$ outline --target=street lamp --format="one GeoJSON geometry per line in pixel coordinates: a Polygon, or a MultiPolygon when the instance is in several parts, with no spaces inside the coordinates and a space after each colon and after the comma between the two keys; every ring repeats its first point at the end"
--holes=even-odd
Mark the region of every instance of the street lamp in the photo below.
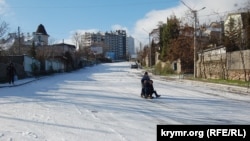
{"type": "Polygon", "coordinates": [[[150,33],[145,30],[143,27],[143,29],[147,34],[148,32],[149,39],[149,45],[148,45],[150,50],[149,57],[149,65],[151,68],[151,60],[152,62],[151,56],[151,52],[150,39],[150,33]]]}
{"type": "Polygon", "coordinates": [[[182,1],[181,2],[188,8],[189,8],[192,13],[193,13],[194,17],[194,78],[196,78],[196,30],[197,26],[196,28],[197,18],[197,12],[202,10],[206,8],[207,7],[204,7],[199,10],[194,10],[192,9],[188,6],[182,1]]]}

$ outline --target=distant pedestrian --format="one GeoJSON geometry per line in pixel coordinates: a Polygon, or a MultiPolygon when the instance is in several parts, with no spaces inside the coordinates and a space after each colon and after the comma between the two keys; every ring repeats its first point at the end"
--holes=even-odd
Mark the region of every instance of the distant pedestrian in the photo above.
{"type": "Polygon", "coordinates": [[[13,63],[12,62],[7,66],[6,71],[7,69],[7,75],[9,84],[14,84],[16,72],[16,70],[13,63]]]}

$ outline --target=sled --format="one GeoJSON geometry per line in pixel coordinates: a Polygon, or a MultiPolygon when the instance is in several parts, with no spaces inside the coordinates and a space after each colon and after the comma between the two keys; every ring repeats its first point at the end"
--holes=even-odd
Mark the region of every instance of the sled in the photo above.
{"type": "Polygon", "coordinates": [[[147,99],[151,99],[158,98],[161,96],[157,97],[152,97],[154,96],[150,97],[146,97],[143,95],[141,95],[141,98],[147,99]]]}

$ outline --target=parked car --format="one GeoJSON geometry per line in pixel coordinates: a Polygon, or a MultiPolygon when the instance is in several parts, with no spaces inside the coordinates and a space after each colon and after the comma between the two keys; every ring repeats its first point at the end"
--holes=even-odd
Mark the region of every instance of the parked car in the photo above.
{"type": "Polygon", "coordinates": [[[138,64],[137,63],[133,63],[132,65],[131,63],[131,69],[134,68],[138,69],[136,68],[138,68],[138,64]]]}

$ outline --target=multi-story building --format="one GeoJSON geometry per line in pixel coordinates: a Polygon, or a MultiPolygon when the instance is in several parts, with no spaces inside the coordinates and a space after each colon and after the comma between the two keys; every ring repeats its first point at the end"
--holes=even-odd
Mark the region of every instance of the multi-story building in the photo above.
{"type": "MultiPolygon", "coordinates": [[[[84,32],[86,33],[81,36],[82,45],[80,47],[84,47],[91,46],[91,37],[92,33],[86,32],[84,32]]],[[[80,49],[81,49],[82,48],[80,48],[80,49]]]]}
{"type": "Polygon", "coordinates": [[[128,56],[130,57],[134,55],[135,55],[135,49],[134,42],[134,38],[130,36],[128,37],[127,38],[127,48],[128,56]]]}
{"type": "Polygon", "coordinates": [[[126,37],[126,31],[124,30],[117,30],[114,32],[109,32],[111,33],[107,32],[105,34],[105,44],[107,45],[108,49],[109,52],[113,52],[114,54],[114,59],[117,60],[123,59],[127,59],[127,47],[126,42],[127,44],[126,37]]]}
{"type": "Polygon", "coordinates": [[[82,42],[82,47],[89,47],[95,44],[102,44],[104,41],[104,34],[100,33],[102,32],[95,33],[91,33],[87,32],[83,35],[82,36],[81,38],[82,42]]]}
{"type": "Polygon", "coordinates": [[[130,55],[135,54],[134,42],[134,38],[130,36],[131,37],[127,37],[126,35],[126,31],[124,30],[115,30],[117,31],[113,31],[104,33],[104,34],[100,32],[96,33],[91,33],[87,32],[81,37],[82,43],[80,50],[86,47],[102,47],[103,49],[103,53],[106,54],[113,54],[110,56],[111,55],[106,56],[116,60],[125,59],[127,59],[130,55]]]}

